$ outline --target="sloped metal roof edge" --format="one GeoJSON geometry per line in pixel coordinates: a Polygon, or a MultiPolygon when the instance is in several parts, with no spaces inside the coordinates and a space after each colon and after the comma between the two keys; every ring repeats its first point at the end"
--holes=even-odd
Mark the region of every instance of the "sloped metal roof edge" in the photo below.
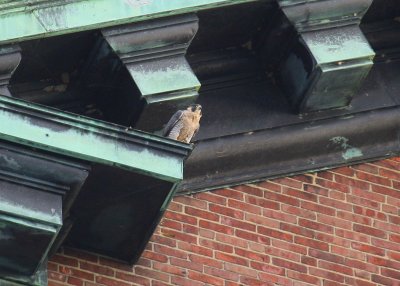
{"type": "Polygon", "coordinates": [[[341,166],[386,158],[400,155],[400,106],[392,108],[387,108],[334,118],[315,121],[314,122],[258,131],[251,134],[241,134],[208,140],[199,142],[191,156],[186,162],[184,179],[179,185],[177,194],[194,193],[260,181],[268,179],[324,170],[341,166]],[[222,147],[227,151],[222,154],[217,153],[222,147]]]}
{"type": "Polygon", "coordinates": [[[2,44],[19,42],[31,39],[35,39],[70,33],[101,28],[135,22],[156,18],[200,11],[201,10],[224,6],[235,5],[248,2],[267,1],[271,0],[157,0],[91,0],[69,1],[54,0],[50,1],[37,0],[35,1],[26,0],[22,1],[9,1],[0,5],[0,43],[2,44]]]}

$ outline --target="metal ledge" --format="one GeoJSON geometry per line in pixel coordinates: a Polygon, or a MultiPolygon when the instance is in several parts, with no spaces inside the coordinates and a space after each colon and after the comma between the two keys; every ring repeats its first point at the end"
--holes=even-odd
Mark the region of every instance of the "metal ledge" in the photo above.
{"type": "Polygon", "coordinates": [[[188,160],[185,169],[185,179],[179,186],[179,193],[197,192],[267,179],[315,171],[381,158],[400,155],[400,107],[395,107],[344,116],[282,127],[206,140],[199,142],[191,156],[188,160]]]}
{"type": "Polygon", "coordinates": [[[43,0],[37,0],[33,1],[29,0],[19,1],[15,0],[0,4],[0,43],[19,42],[24,40],[41,38],[75,32],[101,28],[140,21],[156,18],[193,12],[223,6],[234,5],[242,3],[261,1],[259,0],[145,0],[85,0],[81,1],[43,0]]]}
{"type": "Polygon", "coordinates": [[[173,182],[182,180],[183,161],[192,149],[190,145],[159,137],[143,132],[123,129],[123,127],[75,115],[5,96],[0,96],[0,139],[37,148],[44,150],[77,158],[87,161],[119,167],[173,182]]]}

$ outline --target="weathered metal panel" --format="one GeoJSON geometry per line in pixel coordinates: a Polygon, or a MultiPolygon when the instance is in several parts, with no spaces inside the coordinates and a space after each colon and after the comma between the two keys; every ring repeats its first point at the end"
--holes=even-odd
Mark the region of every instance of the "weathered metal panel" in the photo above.
{"type": "Polygon", "coordinates": [[[20,41],[28,39],[39,38],[62,34],[111,26],[139,21],[166,16],[188,13],[219,6],[240,4],[240,3],[260,1],[261,0],[146,0],[99,0],[65,1],[58,0],[48,1],[14,1],[0,5],[0,42],[7,42],[20,41]]]}
{"type": "Polygon", "coordinates": [[[189,145],[162,138],[139,131],[126,131],[122,127],[61,112],[8,97],[0,96],[0,121],[7,124],[0,124],[0,138],[9,141],[67,155],[72,157],[134,170],[148,175],[173,181],[177,181],[182,178],[183,166],[183,159],[191,149],[189,145]]]}

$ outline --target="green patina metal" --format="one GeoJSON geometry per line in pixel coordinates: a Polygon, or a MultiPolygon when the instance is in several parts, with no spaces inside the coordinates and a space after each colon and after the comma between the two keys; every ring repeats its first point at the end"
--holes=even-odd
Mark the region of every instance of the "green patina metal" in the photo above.
{"type": "Polygon", "coordinates": [[[220,6],[233,5],[248,2],[255,2],[261,0],[145,0],[92,0],[70,1],[52,0],[54,1],[36,0],[30,0],[18,1],[0,1],[0,43],[14,42],[18,42],[29,39],[40,38],[86,30],[95,29],[128,23],[166,16],[188,13],[220,6]]]}
{"type": "Polygon", "coordinates": [[[173,182],[181,180],[183,176],[183,159],[191,149],[190,145],[185,144],[138,131],[127,131],[119,126],[70,114],[8,97],[0,96],[0,138],[9,141],[85,160],[124,168],[173,182]]]}

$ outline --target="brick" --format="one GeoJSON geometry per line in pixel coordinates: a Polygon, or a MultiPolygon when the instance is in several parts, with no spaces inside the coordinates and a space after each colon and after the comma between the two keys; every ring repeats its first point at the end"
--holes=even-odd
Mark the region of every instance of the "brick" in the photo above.
{"type": "Polygon", "coordinates": [[[348,203],[350,203],[358,206],[362,206],[378,210],[380,210],[380,205],[378,202],[370,200],[357,196],[349,195],[349,193],[346,197],[348,203]]]}
{"type": "Polygon", "coordinates": [[[246,230],[251,231],[255,231],[257,226],[251,223],[248,223],[242,220],[239,220],[227,217],[222,217],[221,220],[221,224],[232,227],[246,230]]]}
{"type": "Polygon", "coordinates": [[[317,221],[324,224],[330,225],[337,228],[341,228],[349,230],[353,229],[352,228],[352,223],[353,222],[341,219],[340,219],[336,217],[327,216],[322,214],[318,214],[317,217],[317,221]]]}
{"type": "Polygon", "coordinates": [[[316,258],[327,261],[332,262],[339,264],[344,264],[345,259],[344,258],[343,256],[336,255],[326,252],[315,249],[309,249],[309,255],[316,258]]]}
{"type": "Polygon", "coordinates": [[[312,248],[321,250],[326,251],[329,249],[329,245],[328,244],[324,242],[306,238],[304,237],[295,237],[294,240],[294,242],[302,245],[307,246],[312,248]]]}
{"type": "MultiPolygon", "coordinates": [[[[212,252],[211,250],[221,251],[222,252],[229,253],[233,253],[233,246],[215,241],[204,239],[200,239],[199,241],[200,245],[210,249],[211,253],[210,257],[211,255],[212,257],[212,252]]],[[[208,254],[207,256],[209,256],[208,254]]]]}
{"type": "Polygon", "coordinates": [[[347,240],[337,236],[323,233],[318,232],[320,233],[316,233],[314,239],[324,241],[324,242],[340,246],[346,247],[350,247],[351,242],[347,240]]]}
{"type": "Polygon", "coordinates": [[[197,225],[198,219],[192,216],[186,215],[185,214],[168,211],[166,211],[164,215],[164,218],[166,218],[180,222],[189,224],[193,225],[197,225]]]}
{"type": "Polygon", "coordinates": [[[330,192],[328,189],[313,185],[305,184],[304,187],[304,191],[310,193],[312,193],[316,195],[323,196],[328,196],[330,192]]]}
{"type": "Polygon", "coordinates": [[[60,273],[82,279],[92,281],[94,281],[94,274],[89,272],[83,271],[73,268],[71,268],[66,266],[60,265],[59,268],[60,273]]]}
{"type": "Polygon", "coordinates": [[[295,262],[299,262],[301,261],[300,254],[295,253],[281,249],[280,249],[273,247],[269,247],[266,249],[266,253],[272,256],[278,257],[283,259],[288,260],[295,262]]]}
{"type": "Polygon", "coordinates": [[[322,179],[317,179],[316,182],[316,184],[331,190],[335,190],[344,193],[349,193],[350,191],[350,189],[348,185],[334,182],[322,179]]]}
{"type": "Polygon", "coordinates": [[[383,177],[395,180],[400,181],[400,169],[399,171],[395,171],[386,169],[380,169],[379,171],[379,175],[383,176],[383,177]]]}
{"type": "Polygon", "coordinates": [[[80,286],[82,286],[84,282],[83,280],[73,277],[68,277],[68,280],[67,281],[69,285],[80,286]]]}
{"type": "Polygon", "coordinates": [[[253,225],[258,224],[266,227],[279,228],[279,221],[271,220],[270,218],[259,215],[258,215],[247,213],[245,215],[245,220],[253,224],[253,225]]]}
{"type": "Polygon", "coordinates": [[[320,283],[321,279],[314,276],[312,276],[302,273],[291,271],[287,271],[287,277],[303,282],[308,283],[315,285],[317,285],[320,283]]]}
{"type": "Polygon", "coordinates": [[[176,266],[186,269],[190,269],[195,271],[202,272],[203,270],[203,264],[201,263],[197,263],[192,261],[175,258],[171,257],[170,260],[170,264],[176,266]]]}
{"type": "Polygon", "coordinates": [[[209,205],[209,210],[212,212],[218,213],[222,215],[231,217],[233,218],[242,219],[244,218],[244,214],[241,210],[237,209],[229,208],[223,206],[212,204],[209,205]]]}
{"type": "Polygon", "coordinates": [[[119,280],[116,280],[101,276],[97,276],[96,279],[96,283],[103,285],[110,286],[130,286],[130,284],[119,280]]]}
{"type": "Polygon", "coordinates": [[[285,275],[285,269],[281,267],[278,267],[268,264],[255,261],[251,261],[250,263],[250,267],[251,269],[255,269],[263,272],[270,273],[276,275],[285,275]]]}
{"type": "Polygon", "coordinates": [[[314,268],[310,268],[309,270],[309,274],[329,280],[333,281],[337,283],[343,283],[345,280],[343,275],[336,273],[331,272],[321,269],[314,268]]]}
{"type": "MultiPolygon", "coordinates": [[[[383,268],[381,270],[381,274],[386,277],[389,277],[396,280],[396,281],[400,281],[400,271],[395,271],[391,269],[387,269],[383,268]]],[[[398,268],[397,270],[399,270],[398,268]]]]}
{"type": "Polygon", "coordinates": [[[258,233],[259,233],[266,236],[271,237],[277,238],[282,240],[289,241],[289,242],[293,241],[293,235],[279,231],[268,228],[262,227],[263,226],[258,226],[257,229],[258,233]]]}
{"type": "Polygon", "coordinates": [[[379,229],[365,226],[363,225],[358,224],[354,224],[353,226],[353,230],[357,232],[363,233],[368,235],[382,238],[386,238],[387,236],[386,232],[383,231],[379,229]]]}
{"type": "Polygon", "coordinates": [[[67,276],[63,274],[57,272],[49,271],[48,272],[48,278],[52,280],[55,280],[61,282],[65,282],[67,280],[67,276]]]}
{"type": "Polygon", "coordinates": [[[189,261],[203,265],[205,265],[216,268],[222,269],[223,267],[223,263],[220,261],[216,260],[213,258],[201,256],[193,254],[189,254],[189,261]]]}
{"type": "Polygon", "coordinates": [[[166,262],[168,261],[168,257],[166,255],[159,253],[157,253],[150,251],[147,250],[143,252],[142,257],[147,258],[151,260],[162,262],[166,262]]]}
{"type": "MultiPolygon", "coordinates": [[[[266,190],[276,192],[278,193],[282,191],[281,190],[282,186],[279,184],[274,183],[270,181],[267,181],[259,183],[258,182],[257,186],[266,190]]],[[[264,197],[266,194],[265,192],[264,197]]]]}
{"type": "Polygon", "coordinates": [[[363,190],[355,188],[352,188],[352,195],[357,196],[374,201],[379,202],[385,202],[386,200],[385,196],[381,194],[375,192],[363,190]]]}
{"type": "Polygon", "coordinates": [[[129,282],[135,283],[140,285],[144,285],[146,286],[150,285],[150,279],[148,278],[142,277],[135,275],[125,273],[121,272],[116,272],[116,278],[124,281],[129,282]]]}
{"type": "Polygon", "coordinates": [[[291,269],[298,272],[307,273],[307,267],[301,264],[296,263],[278,258],[272,258],[272,264],[276,266],[283,267],[289,269],[291,269]]]}
{"type": "Polygon", "coordinates": [[[374,221],[373,225],[374,227],[382,230],[396,233],[400,233],[400,227],[399,225],[395,225],[393,224],[387,223],[380,221],[374,221]]]}
{"type": "Polygon", "coordinates": [[[176,266],[164,263],[157,262],[153,262],[153,269],[161,272],[166,274],[170,274],[178,276],[187,276],[187,270],[176,266]]]}
{"type": "Polygon", "coordinates": [[[280,209],[280,204],[277,202],[269,200],[262,198],[250,196],[246,196],[245,201],[250,204],[259,206],[263,208],[278,210],[280,209]]]}
{"type": "Polygon", "coordinates": [[[192,216],[208,220],[213,221],[219,221],[219,215],[210,212],[186,206],[185,209],[185,213],[192,216]]]}
{"type": "Polygon", "coordinates": [[[379,176],[362,172],[357,172],[357,174],[356,174],[358,178],[364,181],[370,182],[376,184],[387,186],[391,186],[391,183],[389,179],[379,176]]]}
{"type": "MultiPolygon", "coordinates": [[[[100,265],[103,265],[111,267],[115,269],[126,271],[132,271],[133,267],[129,265],[121,263],[111,259],[102,257],[99,257],[99,261],[100,265]]],[[[138,260],[143,262],[143,258],[142,258],[138,260]]]]}
{"type": "Polygon", "coordinates": [[[317,259],[305,256],[302,256],[301,259],[301,263],[304,264],[312,266],[317,266],[317,259]]]}
{"type": "Polygon", "coordinates": [[[389,250],[397,251],[400,252],[400,244],[384,240],[373,238],[372,239],[372,245],[389,250]]]}
{"type": "Polygon", "coordinates": [[[322,205],[332,207],[336,209],[338,209],[350,211],[352,210],[352,206],[342,201],[335,200],[330,198],[321,197],[320,196],[319,201],[322,205]]]}
{"type": "Polygon", "coordinates": [[[294,188],[299,189],[301,189],[303,184],[300,182],[296,180],[289,178],[277,178],[279,179],[274,179],[273,182],[278,184],[294,188]]]}
{"type": "Polygon", "coordinates": [[[299,225],[309,229],[311,229],[327,233],[333,233],[334,231],[332,226],[308,220],[303,219],[299,219],[299,225]]]}
{"type": "Polygon", "coordinates": [[[355,170],[351,169],[353,168],[345,167],[339,167],[331,170],[332,173],[341,174],[346,176],[353,177],[355,174],[355,170]]]}
{"type": "Polygon", "coordinates": [[[280,223],[280,229],[284,231],[296,234],[307,237],[312,238],[314,237],[314,232],[307,229],[306,228],[293,225],[284,223],[280,223]]]}
{"type": "Polygon", "coordinates": [[[372,281],[381,284],[379,285],[394,286],[399,286],[395,284],[392,278],[389,278],[378,275],[372,275],[372,281]]]}
{"type": "Polygon", "coordinates": [[[169,228],[174,229],[179,231],[182,230],[182,223],[175,221],[164,218],[161,222],[160,225],[161,226],[164,228],[169,228]]]}
{"type": "Polygon", "coordinates": [[[258,275],[257,271],[248,267],[243,266],[235,264],[227,263],[224,267],[225,270],[237,273],[241,275],[244,275],[248,277],[252,277],[256,278],[258,275]]]}
{"type": "Polygon", "coordinates": [[[242,192],[231,189],[221,189],[213,192],[214,194],[219,195],[223,197],[229,198],[241,201],[245,200],[244,199],[244,193],[242,192]]]}
{"type": "Polygon", "coordinates": [[[181,196],[177,196],[173,198],[173,201],[179,203],[180,203],[186,206],[190,206],[201,209],[206,209],[207,207],[207,202],[203,200],[196,199],[194,196],[188,195],[185,195],[181,196]]]}
{"type": "MultiPolygon", "coordinates": [[[[150,277],[153,279],[159,280],[161,281],[168,282],[169,280],[169,275],[166,274],[161,272],[155,271],[154,270],[140,267],[136,267],[135,270],[135,274],[145,277],[150,277]]],[[[120,285],[115,285],[118,286],[120,285]]]]}
{"type": "MultiPolygon", "coordinates": [[[[216,232],[232,235],[234,233],[234,229],[231,227],[216,223],[208,221],[200,220],[199,222],[199,226],[206,229],[215,231],[216,232]]],[[[194,236],[194,242],[192,242],[193,244],[196,240],[196,238],[194,236]]]]}
{"type": "Polygon", "coordinates": [[[373,174],[378,174],[379,172],[379,168],[376,166],[369,164],[360,164],[358,165],[354,165],[351,167],[352,169],[361,171],[373,174]]]}
{"type": "Polygon", "coordinates": [[[235,248],[235,254],[241,257],[245,257],[251,260],[260,261],[267,263],[269,263],[269,257],[270,256],[259,253],[258,253],[251,251],[246,250],[241,248],[235,248]]]}
{"type": "Polygon", "coordinates": [[[298,175],[290,177],[291,179],[301,182],[305,183],[312,184],[314,180],[314,176],[307,174],[303,175],[298,175]]]}
{"type": "Polygon", "coordinates": [[[180,277],[176,276],[172,276],[171,280],[172,284],[172,285],[187,286],[204,286],[204,283],[197,281],[192,280],[188,278],[180,277]]]}
{"type": "MultiPolygon", "coordinates": [[[[372,191],[378,193],[392,197],[400,199],[400,190],[397,190],[386,187],[376,185],[372,185],[371,187],[372,191]]],[[[390,200],[388,200],[388,204],[390,204],[390,200]]]]}
{"type": "Polygon", "coordinates": [[[336,209],[329,207],[323,206],[319,204],[303,201],[301,203],[301,207],[305,209],[310,210],[315,212],[324,214],[328,215],[333,216],[336,214],[336,209]]]}
{"type": "Polygon", "coordinates": [[[228,199],[228,206],[234,208],[239,209],[245,212],[250,213],[256,214],[260,215],[262,213],[262,209],[261,207],[246,203],[230,199],[228,199]]]}
{"type": "Polygon", "coordinates": [[[379,271],[379,267],[370,263],[368,263],[358,260],[347,258],[346,258],[344,264],[352,268],[363,270],[367,271],[371,273],[378,273],[379,271]]]}
{"type": "Polygon", "coordinates": [[[357,250],[371,254],[379,255],[380,256],[384,256],[385,254],[385,250],[381,248],[376,247],[369,245],[353,242],[352,241],[351,247],[356,250],[357,250]]]}
{"type": "MultiPolygon", "coordinates": [[[[232,188],[234,189],[241,192],[246,194],[249,195],[260,197],[262,197],[264,196],[264,192],[262,189],[255,187],[247,185],[242,185],[232,188]]],[[[246,197],[248,197],[247,195],[246,197]]]]}
{"type": "Polygon", "coordinates": [[[371,242],[371,238],[369,236],[359,233],[343,229],[336,229],[335,232],[336,235],[347,239],[358,241],[358,242],[369,243],[371,242]]]}
{"type": "Polygon", "coordinates": [[[248,266],[249,265],[249,261],[241,257],[223,253],[219,252],[217,252],[216,251],[215,256],[216,259],[231,263],[240,265],[244,266],[248,266]]]}
{"type": "Polygon", "coordinates": [[[184,251],[166,246],[159,245],[155,244],[157,245],[154,245],[154,252],[159,253],[161,253],[165,255],[180,258],[187,258],[187,256],[188,254],[184,251]]]}
{"type": "MultiPolygon", "coordinates": [[[[372,256],[368,256],[366,261],[377,268],[376,266],[381,266],[394,269],[396,270],[400,270],[400,263],[389,259],[380,257],[372,256]]],[[[377,271],[374,272],[378,273],[377,271]]]]}
{"type": "Polygon", "coordinates": [[[349,258],[357,259],[363,261],[365,260],[366,256],[366,254],[359,251],[363,251],[363,247],[360,245],[356,245],[355,248],[356,246],[355,250],[352,250],[348,248],[345,248],[337,246],[331,246],[331,253],[344,256],[344,257],[349,258]]]}
{"type": "Polygon", "coordinates": [[[349,267],[341,265],[334,263],[321,260],[321,261],[318,262],[318,266],[321,268],[331,271],[338,272],[347,275],[352,276],[353,274],[353,269],[349,267]]]}
{"type": "Polygon", "coordinates": [[[198,193],[194,195],[195,198],[206,201],[216,204],[222,205],[226,205],[227,199],[223,197],[219,196],[214,193],[210,192],[204,192],[202,193],[198,193]]]}
{"type": "Polygon", "coordinates": [[[282,211],[286,213],[292,214],[297,216],[312,220],[316,220],[316,216],[315,212],[308,210],[292,206],[288,205],[282,205],[282,211]]]}
{"type": "Polygon", "coordinates": [[[284,250],[290,251],[295,253],[298,254],[307,254],[307,248],[303,246],[294,244],[289,242],[284,241],[275,239],[272,239],[271,241],[271,245],[274,247],[284,250]]]}
{"type": "MultiPolygon", "coordinates": [[[[178,245],[178,249],[185,251],[187,253],[195,253],[200,255],[212,257],[213,256],[213,252],[212,250],[205,247],[200,246],[196,244],[189,243],[183,242],[179,242],[178,245]]],[[[186,258],[184,257],[179,257],[182,258],[186,258]]]]}
{"type": "Polygon", "coordinates": [[[317,202],[318,198],[316,195],[308,192],[305,192],[298,190],[286,187],[283,187],[282,189],[282,193],[291,197],[295,197],[300,199],[305,200],[316,202],[317,202]]]}
{"type": "Polygon", "coordinates": [[[264,209],[263,212],[263,216],[278,220],[290,223],[294,223],[293,224],[297,222],[297,218],[294,216],[289,214],[281,213],[283,212],[268,209],[264,209]]]}
{"type": "MultiPolygon", "coordinates": [[[[242,239],[238,234],[244,233],[249,234],[253,234],[255,233],[251,233],[240,230],[237,229],[235,232],[236,236],[237,237],[218,233],[216,235],[216,241],[221,242],[226,244],[230,244],[238,247],[247,248],[248,244],[246,240],[242,239]]],[[[267,239],[263,239],[259,242],[262,243],[269,244],[269,240],[267,239]]]]}
{"type": "Polygon", "coordinates": [[[358,178],[362,180],[357,180],[353,178],[349,178],[341,175],[335,174],[334,176],[334,180],[338,183],[343,184],[347,186],[361,188],[359,189],[368,190],[370,186],[370,184],[366,182],[364,178],[365,178],[369,177],[367,176],[363,176],[365,177],[363,178],[358,178]]]}
{"type": "Polygon", "coordinates": [[[172,247],[176,247],[177,243],[177,241],[171,238],[162,236],[161,235],[153,234],[152,239],[153,242],[159,244],[166,246],[172,247]]]}
{"type": "Polygon", "coordinates": [[[300,207],[300,203],[298,199],[288,196],[276,193],[268,192],[266,192],[264,197],[267,199],[279,202],[282,204],[290,205],[298,207],[299,205],[300,207]]]}
{"type": "Polygon", "coordinates": [[[79,264],[81,269],[90,272],[108,276],[114,276],[114,270],[108,267],[106,267],[90,263],[81,261],[79,264]]]}
{"type": "MultiPolygon", "coordinates": [[[[226,280],[235,281],[239,281],[239,274],[237,273],[219,269],[207,267],[204,268],[204,273],[209,275],[213,277],[218,277],[224,279],[226,282],[226,280]]],[[[226,286],[226,283],[225,284],[226,286]]]]}

